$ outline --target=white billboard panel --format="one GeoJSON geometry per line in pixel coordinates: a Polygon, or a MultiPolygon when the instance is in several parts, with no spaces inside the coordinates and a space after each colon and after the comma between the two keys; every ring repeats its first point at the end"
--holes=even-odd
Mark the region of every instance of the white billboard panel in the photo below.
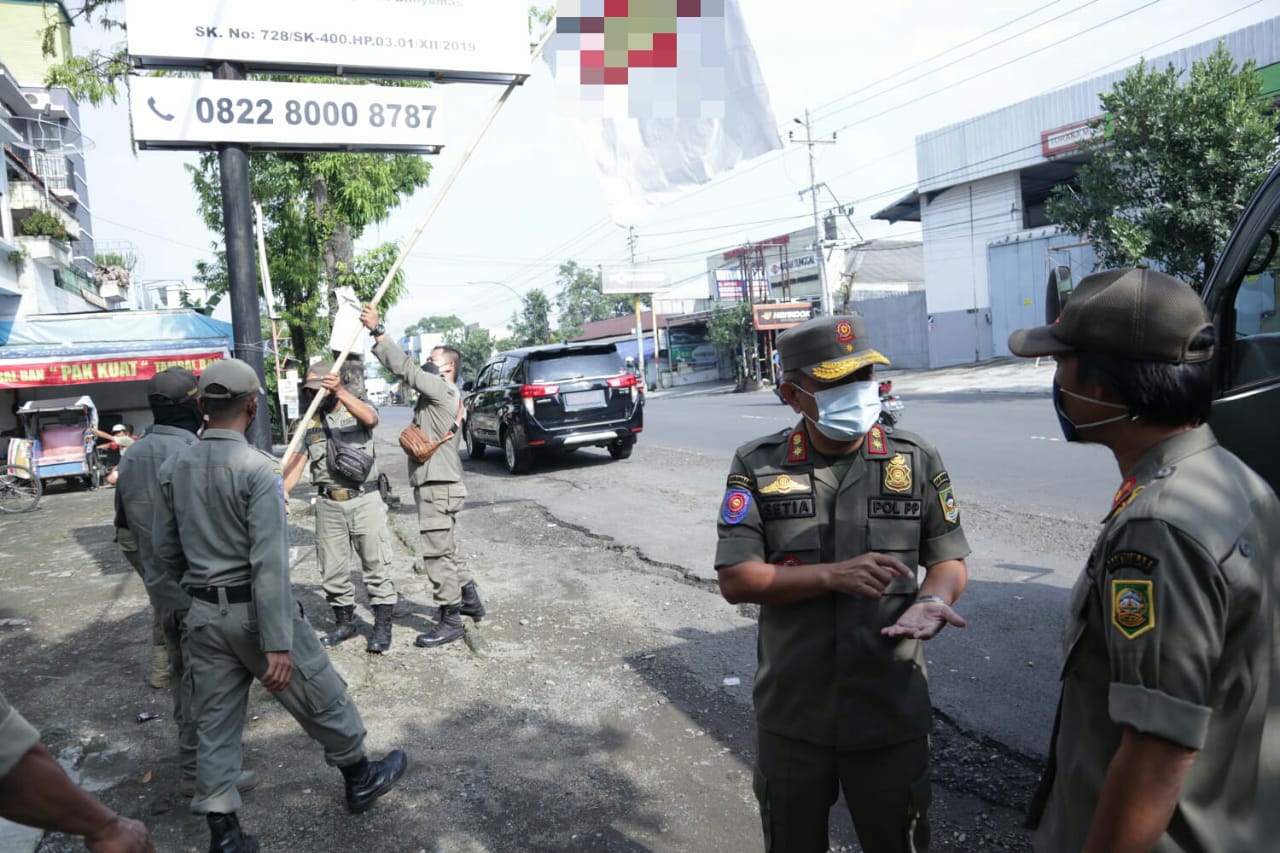
{"type": "Polygon", "coordinates": [[[438,79],[505,82],[531,73],[527,0],[262,0],[126,0],[126,14],[129,55],[143,68],[209,68],[222,61],[244,63],[250,71],[294,72],[337,76],[434,77],[438,79]]]}
{"type": "Polygon", "coordinates": [[[153,77],[133,77],[130,82],[132,123],[135,138],[141,148],[205,149],[220,143],[241,143],[260,150],[435,151],[443,144],[440,104],[442,88],[426,88],[153,77]]]}
{"type": "Polygon", "coordinates": [[[669,284],[669,274],[663,269],[626,266],[604,267],[602,269],[602,293],[607,294],[624,294],[647,293],[667,288],[669,284]]]}

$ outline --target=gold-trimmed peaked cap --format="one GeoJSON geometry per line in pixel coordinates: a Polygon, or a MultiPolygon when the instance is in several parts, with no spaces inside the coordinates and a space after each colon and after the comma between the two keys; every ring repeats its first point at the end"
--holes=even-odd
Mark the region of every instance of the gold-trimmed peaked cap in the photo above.
{"type": "Polygon", "coordinates": [[[799,370],[819,382],[832,382],[840,380],[869,365],[876,364],[890,365],[889,360],[874,348],[862,317],[856,314],[815,318],[780,332],[776,341],[782,372],[799,370]]]}
{"type": "Polygon", "coordinates": [[[216,361],[205,368],[199,379],[199,394],[200,398],[223,399],[237,399],[257,394],[261,389],[256,372],[247,362],[232,357],[216,361]]]}

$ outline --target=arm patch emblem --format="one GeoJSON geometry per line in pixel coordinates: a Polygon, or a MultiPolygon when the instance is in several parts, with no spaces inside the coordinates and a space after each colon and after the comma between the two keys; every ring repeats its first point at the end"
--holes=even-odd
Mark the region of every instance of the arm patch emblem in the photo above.
{"type": "Polygon", "coordinates": [[[752,500],[751,493],[745,490],[731,487],[726,493],[722,504],[721,517],[726,524],[736,525],[742,522],[746,516],[750,508],[752,500]]]}
{"type": "Polygon", "coordinates": [[[1116,580],[1111,581],[1111,623],[1127,639],[1132,640],[1153,629],[1156,623],[1153,593],[1153,580],[1116,580]]]}
{"type": "Polygon", "coordinates": [[[955,497],[953,487],[949,484],[938,491],[938,497],[943,513],[944,517],[949,524],[957,524],[959,519],[959,512],[958,503],[955,497]]]}
{"type": "Polygon", "coordinates": [[[753,481],[748,475],[737,473],[733,473],[728,476],[727,483],[727,488],[738,488],[753,489],[753,481]]]}
{"type": "Polygon", "coordinates": [[[1158,564],[1157,559],[1137,551],[1117,551],[1106,558],[1105,569],[1108,574],[1127,568],[1134,568],[1150,576],[1158,564]]]}

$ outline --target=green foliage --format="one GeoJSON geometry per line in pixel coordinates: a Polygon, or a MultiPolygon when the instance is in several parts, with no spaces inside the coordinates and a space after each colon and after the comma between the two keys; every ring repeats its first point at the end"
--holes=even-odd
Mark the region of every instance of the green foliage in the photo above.
{"type": "Polygon", "coordinates": [[[550,320],[551,302],[541,289],[534,288],[526,292],[523,298],[521,308],[513,314],[510,324],[512,335],[518,342],[517,346],[527,346],[547,344],[554,342],[550,320]]]}
{"type": "Polygon", "coordinates": [[[24,251],[20,250],[12,250],[7,255],[7,259],[10,264],[21,269],[30,256],[24,251]]]}
{"type": "Polygon", "coordinates": [[[404,335],[413,335],[425,333],[441,333],[448,340],[451,334],[456,334],[459,341],[465,329],[465,323],[455,315],[430,315],[422,318],[405,329],[404,335]]]}
{"type": "Polygon", "coordinates": [[[474,379],[495,350],[495,343],[487,329],[479,328],[473,328],[456,344],[450,344],[457,347],[461,353],[461,365],[459,371],[459,377],[474,379]]]}
{"type": "Polygon", "coordinates": [[[494,340],[493,345],[494,352],[502,352],[517,348],[522,346],[521,341],[515,337],[505,337],[494,340]]]}
{"type": "Polygon", "coordinates": [[[92,257],[95,264],[101,267],[106,267],[117,266],[125,269],[131,271],[135,268],[137,261],[137,256],[131,253],[107,252],[109,253],[97,253],[92,257]]]}
{"type": "Polygon", "coordinates": [[[709,340],[725,354],[739,356],[742,347],[752,345],[754,336],[753,317],[751,305],[745,301],[736,303],[731,307],[717,306],[707,323],[709,340]]]}
{"type": "Polygon", "coordinates": [[[625,316],[633,313],[634,307],[630,297],[603,294],[601,281],[598,271],[583,267],[571,260],[560,265],[556,281],[558,289],[556,300],[558,327],[555,337],[566,342],[581,334],[585,324],[618,316],[625,316]]]}
{"type": "Polygon", "coordinates": [[[1148,261],[1200,288],[1246,202],[1280,154],[1274,120],[1267,115],[1268,104],[1260,100],[1261,83],[1251,61],[1239,68],[1221,43],[1209,58],[1193,63],[1189,76],[1171,65],[1161,72],[1142,62],[1100,100],[1115,128],[1110,139],[1100,139],[1085,145],[1093,160],[1079,171],[1076,187],[1059,187],[1047,205],[1048,218],[1071,232],[1087,235],[1103,267],[1129,266],[1148,261]]]}
{"type": "Polygon", "coordinates": [[[42,210],[36,210],[27,214],[18,227],[19,232],[24,236],[52,238],[61,242],[70,242],[71,238],[62,220],[53,213],[42,210]]]}
{"type": "MultiPolygon", "coordinates": [[[[397,244],[388,242],[355,256],[350,263],[340,266],[337,284],[341,287],[350,287],[362,304],[370,304],[399,255],[401,249],[397,244]]],[[[404,272],[398,269],[386,292],[376,307],[383,313],[405,295],[404,272]]]]}
{"type": "MultiPolygon", "coordinates": [[[[62,62],[49,68],[44,79],[44,86],[67,88],[76,100],[98,106],[107,102],[116,103],[121,95],[121,84],[126,80],[131,68],[124,41],[106,50],[96,50],[80,55],[65,57],[62,62]]],[[[64,3],[74,27],[78,20],[88,24],[95,24],[105,30],[123,32],[125,28],[123,4],[115,0],[81,0],[80,4],[64,3]]],[[[63,18],[54,11],[46,16],[48,22],[41,34],[43,56],[48,57],[56,55],[63,28],[63,18]]],[[[44,4],[47,10],[55,5],[47,0],[44,4]]]]}

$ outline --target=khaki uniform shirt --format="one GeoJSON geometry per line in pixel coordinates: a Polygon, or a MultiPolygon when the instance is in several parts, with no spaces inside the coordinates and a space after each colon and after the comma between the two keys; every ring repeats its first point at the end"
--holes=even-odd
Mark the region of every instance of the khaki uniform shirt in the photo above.
{"type": "Polygon", "coordinates": [[[1124,726],[1197,751],[1169,825],[1156,851],[1258,851],[1275,848],[1280,765],[1280,701],[1269,696],[1278,692],[1276,586],[1280,576],[1280,503],[1263,479],[1218,444],[1208,425],[1172,437],[1148,451],[1122,486],[1073,594],[1064,643],[1063,687],[1048,769],[1032,808],[1031,825],[1039,824],[1034,846],[1041,851],[1079,851],[1086,839],[1109,764],[1118,748],[1124,726]]]}
{"type": "Polygon", "coordinates": [[[188,430],[168,425],[156,425],[149,434],[137,440],[126,457],[122,457],[118,472],[117,493],[122,502],[129,529],[134,533],[148,591],[155,606],[168,611],[186,610],[190,604],[190,595],[180,587],[174,575],[157,571],[152,538],[152,524],[155,504],[160,500],[159,470],[168,459],[196,442],[196,436],[188,430]]]}
{"type": "Polygon", "coordinates": [[[0,692],[0,778],[8,775],[27,753],[39,743],[39,733],[17,710],[8,705],[4,695],[0,692]]]}
{"type": "MultiPolygon", "coordinates": [[[[891,437],[877,426],[869,434],[841,479],[809,445],[802,425],[741,446],[732,463],[718,525],[717,569],[747,561],[762,561],[781,565],[835,562],[874,551],[893,555],[912,568],[963,558],[969,554],[952,485],[936,450],[917,435],[896,430],[891,437]]],[[[916,578],[896,578],[878,601],[835,592],[787,605],[764,605],[760,611],[757,674],[754,695],[759,726],[784,736],[848,750],[882,747],[928,735],[932,717],[921,641],[881,637],[880,630],[895,623],[919,593],[916,578]]]]}
{"type": "Polygon", "coordinates": [[[364,484],[351,482],[329,469],[327,453],[327,438],[321,418],[327,421],[330,433],[337,439],[345,444],[356,447],[375,459],[365,482],[376,481],[379,474],[376,458],[373,430],[364,426],[344,407],[327,414],[319,413],[313,418],[304,438],[309,461],[311,482],[317,486],[358,487],[364,484]]]}
{"type": "Polygon", "coordinates": [[[159,472],[161,499],[156,506],[152,532],[158,569],[178,577],[182,586],[189,588],[251,586],[263,651],[291,651],[295,608],[290,587],[287,528],[280,463],[273,457],[250,446],[241,432],[208,428],[200,441],[165,463],[159,472]]]}
{"type": "MultiPolygon", "coordinates": [[[[437,440],[451,430],[455,430],[459,411],[459,392],[456,386],[438,375],[423,370],[408,357],[388,335],[381,339],[371,350],[387,369],[401,378],[419,393],[413,420],[430,440],[437,440]]],[[[426,463],[420,463],[408,456],[409,478],[413,486],[429,483],[462,483],[461,459],[458,450],[459,443],[455,438],[438,449],[426,463]]]]}

